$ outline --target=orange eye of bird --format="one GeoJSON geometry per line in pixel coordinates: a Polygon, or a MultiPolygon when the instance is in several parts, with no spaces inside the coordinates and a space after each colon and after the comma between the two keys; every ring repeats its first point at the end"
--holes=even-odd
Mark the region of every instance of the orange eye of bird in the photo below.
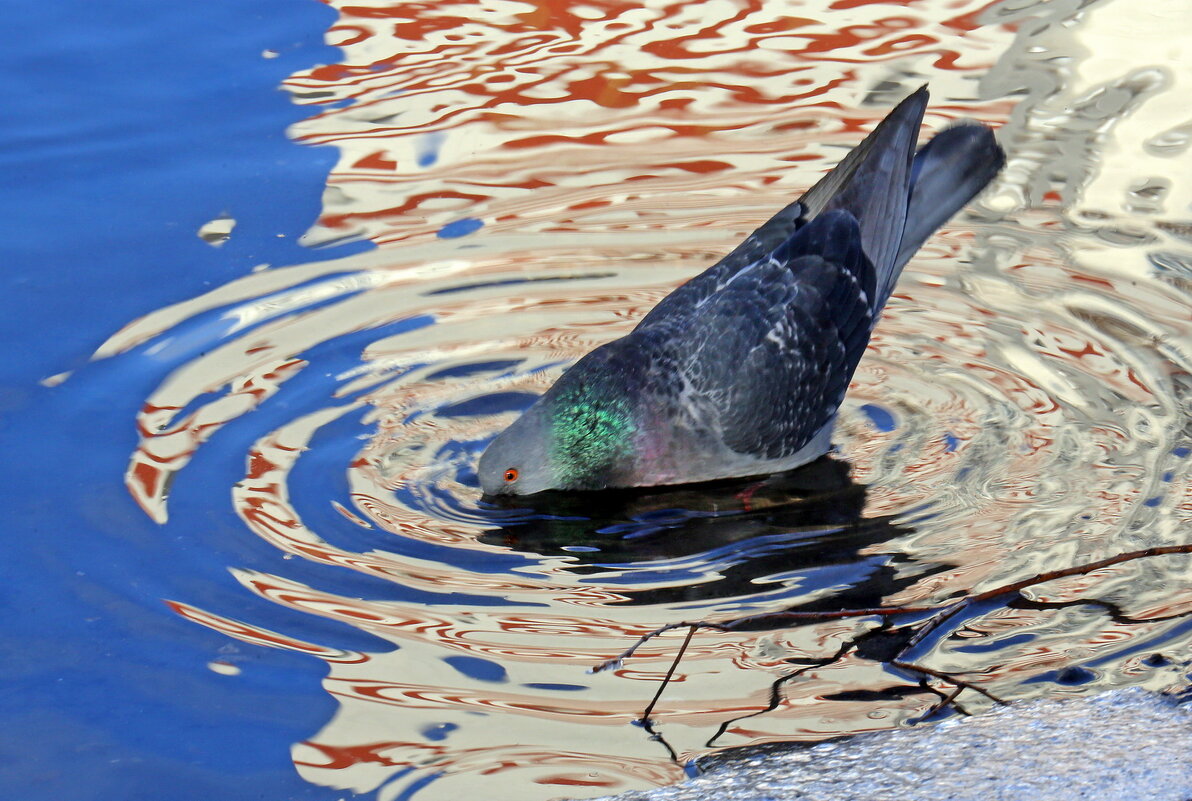
{"type": "Polygon", "coordinates": [[[508,483],[514,482],[518,479],[519,473],[517,469],[513,468],[508,468],[504,473],[504,480],[508,483]]]}

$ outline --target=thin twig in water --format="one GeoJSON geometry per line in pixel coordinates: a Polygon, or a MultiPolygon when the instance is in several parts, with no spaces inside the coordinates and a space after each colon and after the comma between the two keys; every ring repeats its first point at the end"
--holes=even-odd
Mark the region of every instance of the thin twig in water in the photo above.
{"type": "MultiPolygon", "coordinates": [[[[1143,558],[1181,553],[1192,553],[1192,543],[1172,546],[1160,546],[1121,554],[1091,563],[1047,572],[970,596],[941,608],[916,634],[908,644],[908,650],[917,644],[948,620],[970,606],[994,599],[1000,596],[1018,593],[1027,588],[1062,578],[1091,573],[1103,568],[1143,558]]],[[[1098,603],[1094,599],[1086,603],[1098,603]]],[[[1139,620],[1135,622],[1150,622],[1145,620],[1139,620]]]]}
{"type": "MultiPolygon", "coordinates": [[[[1160,546],[1120,554],[1094,562],[1047,572],[981,592],[941,606],[880,607],[819,612],[781,612],[752,615],[724,622],[688,621],[666,625],[644,635],[618,656],[593,668],[591,672],[598,672],[620,664],[648,641],[672,629],[688,627],[688,634],[660,687],[643,714],[642,722],[651,732],[649,716],[674,673],[695,631],[700,628],[730,632],[751,625],[803,621],[811,622],[858,617],[877,617],[885,619],[900,615],[932,614],[925,622],[910,625],[921,626],[898,653],[885,664],[951,683],[956,689],[945,695],[924,683],[925,687],[943,699],[924,715],[923,720],[950,704],[963,713],[956,700],[962,690],[971,689],[999,705],[1006,702],[977,685],[951,675],[906,661],[902,658],[929,635],[966,609],[1001,596],[1019,594],[1024,589],[1066,577],[1088,574],[1104,568],[1144,558],[1192,552],[1192,544],[1160,546]]],[[[1139,623],[1155,622],[1184,616],[1178,614],[1152,619],[1136,619],[1114,614],[1110,604],[1096,599],[1080,600],[1056,604],[1060,606],[1085,603],[1106,607],[1116,619],[1139,623]]],[[[779,699],[777,692],[779,686],[805,671],[798,670],[777,682],[769,709],[775,708],[779,699]]],[[[726,730],[731,721],[720,728],[709,744],[726,730]]]]}
{"type": "Polygon", "coordinates": [[[780,612],[758,614],[721,622],[699,621],[686,621],[664,625],[642,636],[631,646],[618,655],[592,668],[592,672],[599,672],[610,668],[633,655],[645,643],[661,634],[674,629],[693,626],[729,632],[755,624],[804,621],[813,622],[867,616],[885,617],[931,613],[934,615],[915,636],[908,647],[917,644],[928,634],[968,606],[1061,578],[1090,573],[1102,568],[1142,558],[1181,553],[1192,553],[1192,543],[1173,546],[1160,546],[1122,554],[1092,563],[1048,572],[982,592],[942,606],[921,606],[879,607],[830,611],[780,612]]]}
{"type": "Polygon", "coordinates": [[[634,655],[639,648],[647,642],[662,634],[675,629],[687,627],[698,628],[707,628],[715,630],[726,630],[722,624],[703,621],[695,621],[689,622],[685,621],[665,625],[643,635],[631,646],[615,657],[599,664],[590,669],[590,673],[597,673],[617,666],[626,659],[634,655]]]}
{"type": "Polygon", "coordinates": [[[912,724],[926,721],[941,710],[951,706],[955,708],[959,713],[965,716],[969,716],[969,714],[956,700],[959,694],[966,688],[960,685],[956,685],[948,695],[944,696],[926,683],[925,676],[921,681],[922,685],[935,692],[941,695],[941,700],[934,704],[925,712],[916,718],[909,719],[908,722],[912,724]]]}
{"type": "Polygon", "coordinates": [[[699,626],[691,625],[687,634],[666,675],[663,679],[656,693],[642,714],[641,719],[643,723],[649,722],[651,713],[671,679],[691,641],[694,634],[699,626]]]}
{"type": "Polygon", "coordinates": [[[961,690],[967,689],[972,690],[984,696],[998,705],[1006,705],[1006,702],[980,686],[959,678],[954,675],[921,666],[895,658],[887,664],[897,668],[936,678],[949,683],[961,690]]]}
{"type": "Polygon", "coordinates": [[[785,684],[818,667],[825,667],[836,662],[841,659],[856,646],[856,642],[847,642],[842,645],[833,656],[817,660],[810,660],[802,666],[777,680],[771,687],[770,699],[766,708],[724,721],[717,730],[705,743],[705,747],[710,748],[715,747],[715,741],[720,737],[734,724],[746,719],[759,716],[777,709],[782,701],[782,688],[785,684]]]}

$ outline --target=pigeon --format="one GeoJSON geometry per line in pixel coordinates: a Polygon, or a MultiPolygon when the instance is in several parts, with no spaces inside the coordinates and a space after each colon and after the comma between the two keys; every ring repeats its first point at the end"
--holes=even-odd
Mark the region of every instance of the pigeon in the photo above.
{"type": "Polygon", "coordinates": [[[940,132],[916,153],[914,146],[929,97],[926,85],[903,100],[855,149],[808,191],[751,234],[727,256],[665,297],[625,336],[596,348],[577,362],[487,446],[478,463],[478,479],[485,496],[530,495],[549,490],[576,491],[685,484],[776,473],[805,465],[829,451],[836,414],[879,316],[905,264],[931,234],[982,189],[998,172],[1006,160],[990,129],[976,122],[959,123],[940,132]]]}

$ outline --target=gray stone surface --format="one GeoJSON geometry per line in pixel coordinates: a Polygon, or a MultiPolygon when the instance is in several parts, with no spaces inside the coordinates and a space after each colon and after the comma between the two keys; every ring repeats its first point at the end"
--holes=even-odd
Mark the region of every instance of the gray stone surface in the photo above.
{"type": "Polygon", "coordinates": [[[938,725],[859,736],[807,747],[773,746],[747,750],[717,761],[706,775],[674,786],[617,795],[617,801],[915,801],[1185,801],[1192,799],[1192,709],[1165,696],[1130,688],[1083,699],[1037,701],[1011,705],[978,717],[951,719],[938,725]]]}

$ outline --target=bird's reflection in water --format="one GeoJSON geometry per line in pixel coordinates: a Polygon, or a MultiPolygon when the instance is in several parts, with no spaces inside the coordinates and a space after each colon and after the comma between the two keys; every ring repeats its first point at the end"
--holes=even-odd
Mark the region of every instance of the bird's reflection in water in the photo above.
{"type": "Polygon", "coordinates": [[[485,498],[508,517],[500,528],[480,536],[481,542],[543,556],[569,556],[569,571],[617,584],[629,604],[659,604],[740,599],[742,615],[755,610],[747,601],[785,582],[796,590],[781,593],[793,603],[787,609],[807,611],[876,606],[885,597],[949,566],[937,563],[916,565],[896,548],[896,541],[913,530],[889,516],[864,517],[866,487],[851,481],[849,463],[828,456],[798,469],[764,478],[738,479],[672,488],[649,488],[581,493],[544,493],[512,499],[485,498]]]}

